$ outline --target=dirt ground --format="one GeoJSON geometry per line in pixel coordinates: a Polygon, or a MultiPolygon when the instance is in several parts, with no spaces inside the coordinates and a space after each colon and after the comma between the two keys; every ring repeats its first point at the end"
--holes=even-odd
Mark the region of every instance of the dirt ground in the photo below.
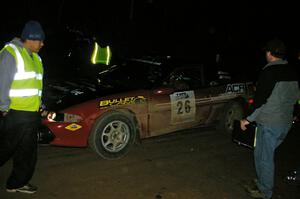
{"type": "MultiPolygon", "coordinates": [[[[201,129],[197,128],[168,136],[145,140],[133,148],[126,157],[118,160],[103,160],[88,148],[68,148],[48,146],[39,146],[39,158],[35,174],[31,182],[39,187],[38,192],[32,195],[17,193],[5,193],[5,181],[9,174],[12,162],[8,162],[4,167],[0,168],[0,199],[81,199],[85,198],[92,199],[209,199],[250,199],[244,191],[242,185],[255,178],[255,172],[253,164],[253,154],[252,150],[239,146],[231,141],[228,135],[220,134],[212,129],[201,129]]],[[[289,171],[300,165],[300,135],[299,126],[290,132],[287,138],[277,151],[276,156],[276,168],[275,191],[273,199],[300,199],[300,186],[286,185],[282,180],[289,171]]]]}

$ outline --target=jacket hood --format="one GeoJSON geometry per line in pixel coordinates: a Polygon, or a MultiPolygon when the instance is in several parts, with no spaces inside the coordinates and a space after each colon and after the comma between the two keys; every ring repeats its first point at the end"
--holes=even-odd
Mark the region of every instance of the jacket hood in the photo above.
{"type": "MultiPolygon", "coordinates": [[[[19,47],[23,48],[24,46],[24,45],[20,38],[15,37],[15,38],[10,41],[10,43],[11,43],[19,47]]],[[[31,55],[33,53],[28,49],[26,48],[29,54],[31,55]]]]}
{"type": "Polygon", "coordinates": [[[22,43],[21,39],[16,37],[16,38],[13,39],[9,42],[19,47],[24,47],[23,43],[22,43]]]}

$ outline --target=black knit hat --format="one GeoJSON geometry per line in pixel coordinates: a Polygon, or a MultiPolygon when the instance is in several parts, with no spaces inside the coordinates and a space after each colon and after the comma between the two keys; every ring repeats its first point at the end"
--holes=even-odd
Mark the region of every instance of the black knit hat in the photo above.
{"type": "Polygon", "coordinates": [[[39,22],[35,21],[31,20],[33,21],[28,21],[25,25],[22,32],[21,37],[22,39],[26,40],[41,40],[41,41],[45,39],[45,34],[39,22]]]}
{"type": "Polygon", "coordinates": [[[286,46],[283,41],[282,41],[278,39],[274,39],[267,42],[267,43],[264,49],[265,51],[269,52],[274,56],[280,58],[284,58],[286,55],[286,50],[287,52],[286,46]]]}

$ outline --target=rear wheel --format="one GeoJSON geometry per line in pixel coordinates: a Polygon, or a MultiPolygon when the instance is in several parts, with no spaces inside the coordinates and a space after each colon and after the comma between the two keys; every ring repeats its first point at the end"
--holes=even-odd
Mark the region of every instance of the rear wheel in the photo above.
{"type": "Polygon", "coordinates": [[[134,142],[136,137],[136,130],[135,125],[133,119],[129,115],[119,112],[111,112],[98,119],[95,123],[93,128],[89,137],[89,144],[97,154],[106,159],[117,159],[122,157],[127,154],[134,142]]]}
{"type": "Polygon", "coordinates": [[[239,101],[231,101],[224,106],[223,112],[221,115],[221,117],[218,126],[217,125],[218,131],[223,132],[227,134],[231,134],[233,130],[234,126],[234,121],[236,120],[240,120],[244,117],[245,113],[244,107],[242,105],[239,101]]]}

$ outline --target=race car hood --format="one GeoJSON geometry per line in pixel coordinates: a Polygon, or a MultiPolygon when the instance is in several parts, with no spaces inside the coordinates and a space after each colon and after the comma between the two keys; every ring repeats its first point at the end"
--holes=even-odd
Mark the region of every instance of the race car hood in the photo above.
{"type": "Polygon", "coordinates": [[[69,80],[53,79],[49,79],[44,82],[43,100],[42,98],[43,103],[46,107],[47,110],[57,111],[88,100],[92,99],[96,97],[102,96],[109,93],[108,89],[101,88],[95,83],[90,80],[84,79],[69,80]]]}

